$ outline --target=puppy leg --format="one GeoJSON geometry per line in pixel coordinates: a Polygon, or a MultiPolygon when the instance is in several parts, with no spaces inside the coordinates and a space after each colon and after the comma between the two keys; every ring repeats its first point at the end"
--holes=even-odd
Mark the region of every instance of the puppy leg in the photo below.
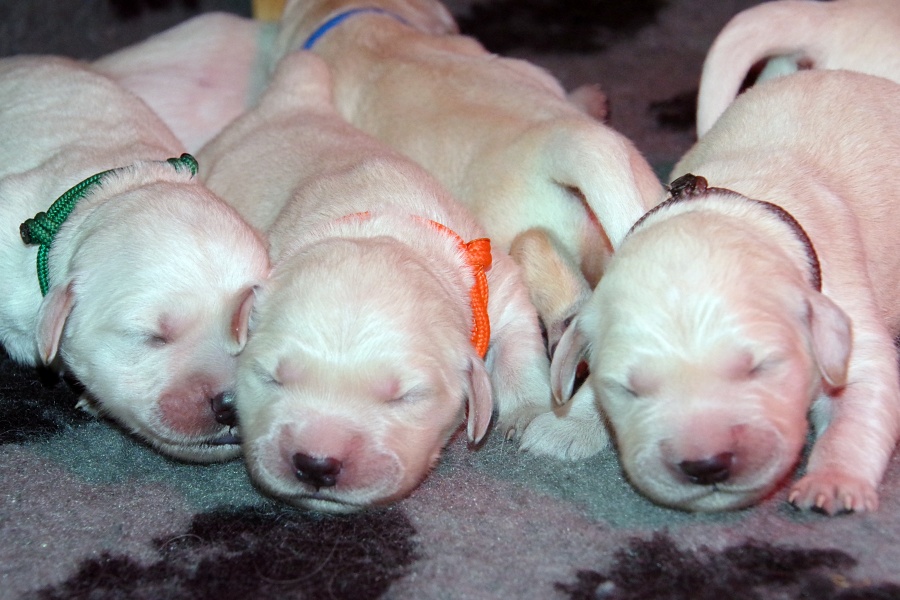
{"type": "Polygon", "coordinates": [[[500,252],[494,252],[493,265],[489,272],[490,291],[489,306],[492,329],[492,341],[485,360],[490,374],[494,393],[494,403],[498,413],[497,426],[503,435],[510,438],[521,434],[532,418],[552,408],[552,396],[549,384],[549,361],[545,350],[535,309],[529,300],[527,290],[520,277],[519,270],[509,256],[500,252]]]}
{"type": "Polygon", "coordinates": [[[817,429],[820,436],[815,443],[808,462],[806,475],[793,485],[789,494],[789,501],[800,509],[815,508],[829,514],[845,511],[875,511],[878,506],[877,489],[900,433],[900,392],[895,351],[890,336],[879,327],[867,330],[857,326],[853,351],[856,358],[851,363],[846,385],[836,393],[830,402],[818,402],[814,411],[814,422],[819,421],[817,429]]]}
{"type": "Polygon", "coordinates": [[[608,99],[598,84],[585,84],[575,89],[568,93],[567,97],[570,103],[571,103],[596,120],[602,123],[609,123],[609,103],[608,99]]]}
{"type": "Polygon", "coordinates": [[[588,299],[591,291],[587,281],[577,267],[563,256],[562,252],[552,240],[549,232],[539,229],[529,229],[515,237],[511,245],[510,256],[520,267],[524,281],[529,290],[531,299],[536,308],[545,332],[548,353],[551,358],[561,337],[583,303],[588,299]]]}
{"type": "Polygon", "coordinates": [[[568,460],[579,460],[595,455],[605,448],[609,442],[609,437],[598,406],[596,402],[593,389],[589,380],[582,385],[569,402],[562,406],[554,407],[552,411],[540,415],[533,419],[522,436],[520,448],[533,453],[568,460]]]}
{"type": "Polygon", "coordinates": [[[812,303],[811,313],[812,347],[824,379],[832,389],[828,397],[818,400],[813,411],[813,423],[818,436],[809,458],[806,475],[794,484],[788,497],[791,503],[802,509],[814,508],[832,514],[843,511],[875,511],[878,507],[877,489],[900,434],[900,382],[897,371],[897,355],[890,335],[881,323],[879,311],[868,297],[868,285],[854,288],[853,300],[846,299],[842,304],[853,316],[853,342],[852,357],[844,370],[834,368],[832,356],[843,354],[850,357],[850,333],[836,334],[823,303],[812,303]],[[840,343],[846,346],[841,352],[834,352],[840,343]],[[843,336],[847,341],[834,340],[843,336]]]}

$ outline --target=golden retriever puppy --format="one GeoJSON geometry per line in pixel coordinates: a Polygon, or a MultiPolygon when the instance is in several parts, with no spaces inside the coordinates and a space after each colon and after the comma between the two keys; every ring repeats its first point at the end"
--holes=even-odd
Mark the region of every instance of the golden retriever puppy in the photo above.
{"type": "Polygon", "coordinates": [[[108,415],[164,453],[189,461],[211,461],[239,455],[231,398],[237,357],[246,342],[248,317],[256,286],[269,274],[266,247],[257,233],[195,178],[196,164],[156,115],[134,95],[73,60],[45,57],[17,57],[0,61],[0,224],[0,262],[8,282],[0,304],[0,341],[13,359],[26,365],[51,364],[75,376],[86,388],[86,405],[108,415]]]}
{"type": "Polygon", "coordinates": [[[261,291],[252,319],[254,333],[241,357],[236,400],[248,468],[258,485],[272,494],[298,506],[324,511],[344,512],[392,502],[410,493],[429,471],[468,411],[468,439],[477,443],[486,433],[494,404],[502,432],[523,429],[533,415],[551,407],[548,360],[542,344],[537,316],[514,262],[490,243],[470,215],[420,166],[348,124],[335,110],[328,67],[312,53],[297,53],[283,59],[259,106],[231,124],[200,153],[205,181],[269,236],[273,274],[261,291]]]}
{"type": "Polygon", "coordinates": [[[562,399],[569,396],[575,363],[589,355],[594,393],[615,433],[624,469],[636,487],[658,502],[689,510],[725,510],[749,505],[774,492],[794,472],[807,439],[808,414],[816,436],[802,478],[790,484],[789,500],[796,506],[830,513],[876,510],[877,489],[900,432],[900,388],[894,337],[900,330],[900,241],[894,227],[899,218],[900,86],[882,78],[845,71],[816,70],[798,73],[759,84],[738,98],[675,168],[670,198],[639,221],[615,255],[593,295],[561,341],[551,369],[554,390],[562,399]]]}

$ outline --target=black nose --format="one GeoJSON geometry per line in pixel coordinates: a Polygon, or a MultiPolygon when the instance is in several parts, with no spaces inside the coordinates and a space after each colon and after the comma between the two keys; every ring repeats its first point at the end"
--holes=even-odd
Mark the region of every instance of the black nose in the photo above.
{"type": "Polygon", "coordinates": [[[723,452],[712,457],[704,459],[691,461],[683,461],[679,463],[679,467],[692,483],[700,485],[712,485],[726,481],[730,476],[730,472],[734,459],[734,454],[731,452],[723,452]]]}
{"type": "Polygon", "coordinates": [[[210,399],[211,410],[214,412],[215,420],[219,423],[233,428],[237,423],[237,415],[232,396],[221,393],[210,399]]]}
{"type": "Polygon", "coordinates": [[[342,467],[342,461],[330,457],[320,458],[313,457],[303,453],[296,453],[293,457],[293,464],[295,468],[295,474],[298,480],[304,483],[314,486],[317,490],[323,487],[332,487],[337,484],[337,479],[342,467]]]}

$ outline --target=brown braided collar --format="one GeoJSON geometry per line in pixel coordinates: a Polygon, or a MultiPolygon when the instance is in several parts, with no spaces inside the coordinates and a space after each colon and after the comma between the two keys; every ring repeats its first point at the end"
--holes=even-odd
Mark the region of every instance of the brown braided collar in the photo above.
{"type": "Polygon", "coordinates": [[[812,272],[810,277],[813,288],[821,293],[822,287],[822,279],[821,266],[815,249],[809,237],[798,221],[791,214],[781,207],[770,202],[748,198],[727,188],[709,187],[707,181],[704,177],[686,173],[667,186],[669,197],[643,215],[631,228],[626,236],[631,234],[637,228],[649,217],[661,209],[681,201],[696,199],[700,199],[711,193],[720,193],[760,205],[776,216],[790,228],[805,248],[812,272]]]}

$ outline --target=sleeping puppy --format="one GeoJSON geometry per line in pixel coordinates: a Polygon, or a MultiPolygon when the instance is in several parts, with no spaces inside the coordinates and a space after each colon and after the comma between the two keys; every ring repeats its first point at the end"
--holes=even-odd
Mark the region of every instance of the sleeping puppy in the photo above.
{"type": "Polygon", "coordinates": [[[297,53],[284,58],[258,107],[231,124],[201,152],[205,180],[254,224],[268,232],[274,273],[261,291],[252,318],[254,334],[241,357],[236,398],[247,464],[255,481],[271,494],[302,507],[331,512],[346,512],[403,498],[426,476],[468,409],[468,437],[476,443],[485,435],[495,403],[502,431],[523,429],[534,414],[550,409],[549,363],[542,344],[537,317],[514,262],[488,242],[474,220],[421,167],[348,124],[335,111],[328,68],[312,53],[297,53]]]}
{"type": "Polygon", "coordinates": [[[884,79],[850,71],[805,71],[755,86],[736,100],[717,123],[675,167],[670,199],[639,221],[615,255],[593,295],[562,340],[551,367],[554,392],[568,398],[575,363],[588,353],[596,396],[615,433],[625,471],[637,487],[657,502],[689,510],[708,511],[745,507],[769,495],[795,470],[807,437],[807,413],[816,435],[804,476],[792,484],[787,498],[797,507],[827,512],[872,511],[878,507],[877,489],[897,440],[900,421],[897,356],[892,339],[900,330],[900,241],[894,226],[899,217],[900,86],[884,79]]]}
{"type": "Polygon", "coordinates": [[[636,219],[663,196],[661,186],[648,164],[629,141],[591,116],[604,113],[602,94],[586,89],[574,93],[575,102],[569,102],[561,86],[549,73],[527,62],[490,55],[475,39],[456,35],[456,23],[444,7],[436,0],[294,0],[287,2],[276,44],[276,55],[309,48],[325,60],[334,73],[336,105],[344,118],[425,166],[471,212],[501,250],[509,251],[519,234],[543,237],[531,248],[541,252],[514,253],[526,275],[533,298],[548,332],[561,331],[577,310],[581,289],[595,286],[607,256],[636,219]],[[570,269],[561,277],[582,280],[568,297],[556,289],[559,273],[543,268],[549,262],[570,269]]]}
{"type": "Polygon", "coordinates": [[[0,263],[8,282],[0,304],[0,341],[14,360],[25,365],[52,364],[73,375],[86,387],[88,406],[111,417],[167,455],[196,462],[236,457],[240,447],[230,431],[235,422],[230,402],[236,358],[245,343],[254,287],[267,276],[268,262],[264,242],[241,218],[193,177],[197,165],[184,149],[144,103],[104,77],[67,58],[20,57],[0,60],[0,224],[0,263]]]}
{"type": "Polygon", "coordinates": [[[254,104],[264,88],[274,42],[275,25],[224,13],[205,13],[141,42],[105,56],[93,63],[95,69],[109,76],[146,102],[163,120],[189,152],[196,152],[230,122],[254,104]]]}
{"type": "Polygon", "coordinates": [[[738,94],[744,81],[755,65],[765,60],[765,65],[757,78],[757,82],[803,69],[846,69],[880,76],[900,82],[900,4],[894,0],[837,0],[826,2],[815,0],[779,0],[752,7],[736,15],[719,34],[708,52],[703,68],[698,98],[697,125],[698,136],[704,135],[738,94]]]}

